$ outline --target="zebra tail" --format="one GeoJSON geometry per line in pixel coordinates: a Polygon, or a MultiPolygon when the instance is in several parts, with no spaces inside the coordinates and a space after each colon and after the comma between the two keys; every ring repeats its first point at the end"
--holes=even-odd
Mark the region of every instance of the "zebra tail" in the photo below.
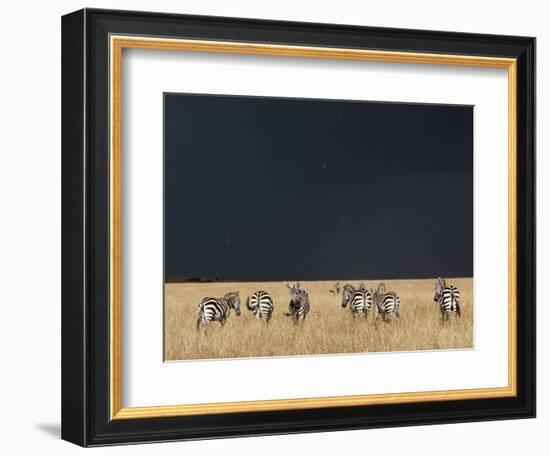
{"type": "Polygon", "coordinates": [[[197,330],[201,331],[203,324],[202,313],[199,313],[197,320],[196,325],[197,330]]]}
{"type": "Polygon", "coordinates": [[[196,324],[197,330],[200,330],[202,325],[203,307],[204,305],[204,300],[200,300],[202,301],[198,304],[198,313],[197,320],[196,324]]]}

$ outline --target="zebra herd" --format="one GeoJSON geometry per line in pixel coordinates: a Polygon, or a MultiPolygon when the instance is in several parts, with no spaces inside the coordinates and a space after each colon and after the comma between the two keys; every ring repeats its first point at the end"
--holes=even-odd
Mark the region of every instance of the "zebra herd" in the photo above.
{"type": "MultiPolygon", "coordinates": [[[[368,290],[363,282],[356,288],[349,284],[345,284],[342,288],[338,281],[333,288],[329,290],[334,296],[342,294],[341,304],[343,308],[349,307],[354,318],[359,317],[368,318],[371,313],[376,321],[380,317],[386,322],[400,317],[400,299],[398,293],[391,291],[386,291],[385,283],[380,283],[375,290],[368,290]]],[[[222,298],[205,297],[198,304],[197,330],[215,321],[225,324],[232,308],[239,317],[241,313],[239,291],[226,293],[222,298]]],[[[438,278],[435,285],[434,301],[439,304],[441,321],[447,321],[454,315],[461,317],[460,296],[458,288],[452,285],[447,286],[446,282],[443,278],[438,278]]],[[[306,290],[300,288],[300,283],[287,285],[290,295],[288,311],[283,314],[291,317],[295,325],[304,322],[311,308],[309,296],[306,290]]],[[[248,297],[246,305],[256,318],[267,323],[271,320],[275,305],[274,301],[268,292],[260,290],[248,297]]]]}
{"type": "MultiPolygon", "coordinates": [[[[361,316],[368,318],[369,314],[373,313],[375,317],[381,316],[385,322],[401,315],[399,313],[400,300],[398,295],[394,292],[386,292],[385,284],[381,282],[376,290],[367,290],[363,282],[356,288],[349,284],[344,285],[342,289],[342,307],[345,308],[349,304],[351,312],[354,318],[361,316]]],[[[340,294],[340,286],[338,282],[330,291],[335,295],[340,294]]]]}

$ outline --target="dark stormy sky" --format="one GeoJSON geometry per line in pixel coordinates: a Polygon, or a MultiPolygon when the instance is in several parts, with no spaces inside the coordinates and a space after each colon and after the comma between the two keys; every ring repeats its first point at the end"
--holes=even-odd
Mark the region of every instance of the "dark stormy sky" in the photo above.
{"type": "Polygon", "coordinates": [[[473,106],[461,106],[203,95],[165,94],[165,276],[243,281],[267,280],[320,280],[368,278],[424,278],[438,276],[473,276],[473,106]]]}

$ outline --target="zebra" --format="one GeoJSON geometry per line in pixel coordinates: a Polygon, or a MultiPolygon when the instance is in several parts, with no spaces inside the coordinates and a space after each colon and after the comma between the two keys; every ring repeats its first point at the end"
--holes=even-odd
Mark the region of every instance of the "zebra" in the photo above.
{"type": "Polygon", "coordinates": [[[218,321],[223,325],[224,325],[229,315],[231,309],[234,309],[237,315],[240,316],[240,302],[239,291],[226,293],[223,298],[204,297],[198,305],[197,329],[200,330],[203,325],[207,325],[213,321],[218,321]]]}
{"type": "Polygon", "coordinates": [[[460,301],[460,294],[458,288],[451,285],[447,287],[445,280],[441,278],[438,278],[435,284],[435,288],[434,301],[440,303],[441,321],[447,321],[453,314],[459,317],[461,316],[460,301]]]}
{"type": "Polygon", "coordinates": [[[300,288],[300,284],[298,283],[295,285],[291,285],[287,284],[288,289],[289,287],[290,295],[289,312],[284,314],[287,316],[292,316],[295,324],[298,325],[300,321],[304,322],[307,315],[310,310],[310,304],[309,297],[308,293],[304,290],[300,288]]]}
{"type": "Polygon", "coordinates": [[[349,302],[350,306],[350,309],[354,318],[358,316],[363,316],[367,318],[370,311],[373,310],[373,301],[371,292],[365,287],[364,283],[361,283],[357,289],[347,283],[343,288],[342,297],[342,307],[346,307],[349,302]]]}
{"type": "Polygon", "coordinates": [[[270,321],[274,308],[274,303],[272,297],[266,292],[262,290],[256,292],[248,298],[247,303],[247,308],[253,312],[257,319],[262,320],[266,322],[270,321]]]}
{"type": "Polygon", "coordinates": [[[342,289],[342,300],[341,304],[343,308],[346,308],[349,303],[350,305],[350,309],[354,317],[363,314],[363,307],[362,294],[358,292],[356,296],[356,290],[353,286],[349,284],[345,284],[342,289]]]}
{"type": "Polygon", "coordinates": [[[384,283],[379,283],[377,290],[373,292],[374,303],[376,308],[379,315],[381,315],[384,321],[392,320],[396,317],[399,318],[400,316],[399,310],[400,306],[400,299],[397,293],[393,292],[386,292],[386,288],[384,283]]]}

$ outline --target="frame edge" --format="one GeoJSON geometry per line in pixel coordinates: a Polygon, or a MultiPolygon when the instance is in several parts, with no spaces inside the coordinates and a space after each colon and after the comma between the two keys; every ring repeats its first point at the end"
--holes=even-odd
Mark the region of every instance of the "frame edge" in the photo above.
{"type": "Polygon", "coordinates": [[[86,56],[85,48],[86,18],[86,10],[80,10],[62,17],[61,51],[62,57],[62,131],[61,135],[62,153],[62,307],[61,315],[62,321],[61,376],[62,380],[61,397],[61,439],[82,446],[87,446],[87,406],[85,338],[86,334],[85,259],[85,153],[86,128],[85,103],[86,84],[85,80],[86,56]]]}

